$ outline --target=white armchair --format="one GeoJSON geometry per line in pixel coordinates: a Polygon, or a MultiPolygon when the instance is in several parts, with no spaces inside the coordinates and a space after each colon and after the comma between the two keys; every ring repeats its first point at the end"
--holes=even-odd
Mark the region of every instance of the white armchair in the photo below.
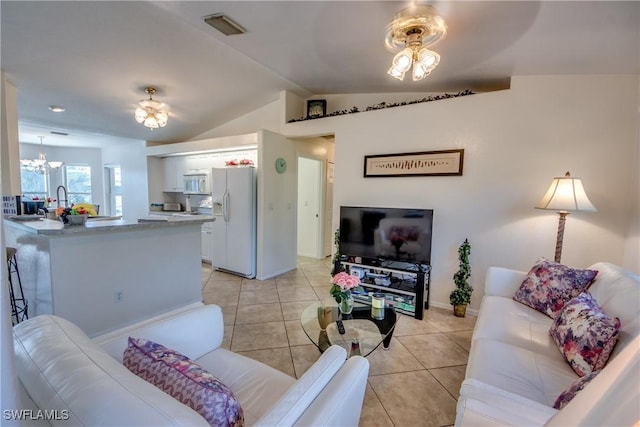
{"type": "Polygon", "coordinates": [[[223,321],[220,307],[213,305],[200,305],[172,312],[91,340],[74,324],[55,316],[37,316],[14,327],[14,343],[18,376],[31,404],[26,406],[47,409],[69,410],[71,425],[209,425],[199,414],[130,372],[122,364],[122,357],[129,336],[146,338],[178,351],[192,359],[214,375],[234,393],[244,411],[245,425],[268,426],[338,425],[358,426],[369,368],[368,360],[358,356],[348,359],[344,349],[333,345],[297,380],[268,366],[220,347],[223,337],[223,321]]]}

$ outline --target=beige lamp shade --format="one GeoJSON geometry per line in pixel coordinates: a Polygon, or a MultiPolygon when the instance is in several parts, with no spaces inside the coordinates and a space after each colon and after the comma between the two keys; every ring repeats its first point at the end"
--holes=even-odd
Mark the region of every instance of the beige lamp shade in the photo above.
{"type": "Polygon", "coordinates": [[[570,173],[567,171],[564,177],[555,177],[552,182],[548,190],[542,199],[535,207],[539,209],[553,210],[558,211],[559,218],[554,261],[560,264],[562,251],[564,230],[566,218],[570,211],[589,211],[593,212],[597,211],[586,195],[580,178],[571,177],[570,173]]]}
{"type": "Polygon", "coordinates": [[[581,179],[575,177],[571,177],[568,171],[564,177],[555,177],[545,195],[535,207],[541,209],[560,211],[585,211],[596,212],[597,210],[586,195],[581,179]]]}

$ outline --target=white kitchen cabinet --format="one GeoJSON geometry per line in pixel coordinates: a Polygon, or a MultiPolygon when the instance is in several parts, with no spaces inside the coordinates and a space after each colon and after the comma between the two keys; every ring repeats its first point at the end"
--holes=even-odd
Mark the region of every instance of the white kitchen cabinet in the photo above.
{"type": "Polygon", "coordinates": [[[209,171],[215,167],[220,167],[224,166],[224,163],[220,164],[221,163],[217,160],[223,156],[219,153],[208,153],[204,154],[194,155],[187,156],[187,170],[204,170],[209,171]]]}
{"type": "Polygon", "coordinates": [[[163,158],[163,191],[168,192],[182,192],[184,189],[183,177],[187,169],[186,156],[172,156],[163,158]]]}
{"type": "Polygon", "coordinates": [[[187,156],[187,170],[207,170],[211,169],[210,162],[211,154],[201,154],[199,155],[193,155],[187,156]]]}
{"type": "Polygon", "coordinates": [[[251,159],[257,166],[257,150],[254,149],[250,150],[240,150],[231,152],[219,153],[209,153],[193,155],[186,155],[170,156],[162,158],[163,170],[163,192],[184,192],[184,174],[197,172],[204,173],[209,173],[212,168],[226,167],[226,161],[234,160],[238,162],[244,159],[251,159]]]}
{"type": "Polygon", "coordinates": [[[206,262],[211,262],[211,257],[213,242],[213,231],[209,222],[202,225],[201,233],[202,239],[201,237],[202,253],[202,260],[206,262]]]}

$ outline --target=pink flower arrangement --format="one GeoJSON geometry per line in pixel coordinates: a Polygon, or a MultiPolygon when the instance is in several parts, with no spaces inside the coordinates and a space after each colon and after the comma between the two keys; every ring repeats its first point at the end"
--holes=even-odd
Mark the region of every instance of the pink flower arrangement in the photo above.
{"type": "Polygon", "coordinates": [[[334,276],[332,281],[333,285],[330,290],[330,294],[335,298],[336,302],[340,303],[343,298],[347,298],[350,294],[350,290],[360,285],[360,279],[356,276],[352,276],[345,272],[340,272],[334,276]]]}
{"type": "Polygon", "coordinates": [[[356,276],[352,276],[345,272],[340,272],[333,277],[332,283],[337,286],[343,291],[349,290],[356,287],[360,284],[360,279],[356,276]]]}
{"type": "Polygon", "coordinates": [[[254,164],[253,160],[245,158],[239,161],[236,159],[230,160],[225,162],[226,166],[253,166],[254,164]]]}

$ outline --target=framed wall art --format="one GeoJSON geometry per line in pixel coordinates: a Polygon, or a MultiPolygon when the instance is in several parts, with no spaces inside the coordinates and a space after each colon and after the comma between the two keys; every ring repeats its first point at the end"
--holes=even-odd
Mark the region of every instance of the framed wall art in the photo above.
{"type": "Polygon", "coordinates": [[[453,150],[448,150],[376,155],[369,155],[364,157],[364,177],[396,177],[419,176],[462,176],[463,167],[464,149],[455,149],[453,150]]]}
{"type": "Polygon", "coordinates": [[[307,118],[316,118],[321,117],[326,115],[326,111],[327,105],[326,100],[307,100],[307,118]]]}

